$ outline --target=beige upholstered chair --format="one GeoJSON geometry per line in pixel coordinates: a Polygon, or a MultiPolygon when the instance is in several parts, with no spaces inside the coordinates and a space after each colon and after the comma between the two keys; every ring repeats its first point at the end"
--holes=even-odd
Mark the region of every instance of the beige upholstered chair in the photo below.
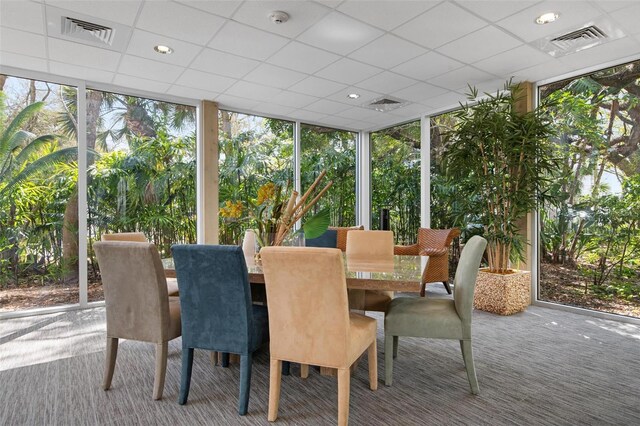
{"type": "Polygon", "coordinates": [[[345,252],[346,250],[347,236],[350,231],[357,230],[364,230],[364,226],[356,226],[352,227],[329,227],[328,229],[337,231],[336,240],[336,247],[345,252]]]}
{"type": "Polygon", "coordinates": [[[163,267],[155,245],[148,243],[139,243],[116,241],[95,242],[94,247],[100,267],[105,298],[107,322],[107,345],[103,389],[106,390],[110,388],[115,366],[119,338],[149,342],[156,344],[155,378],[154,382],[153,399],[161,399],[163,391],[167,361],[168,341],[181,335],[180,304],[178,297],[169,297],[163,267]]]}
{"type": "MultiPolygon", "coordinates": [[[[393,237],[393,231],[352,231],[347,234],[347,242],[346,251],[347,259],[353,259],[355,258],[366,259],[373,262],[387,262],[392,263],[394,254],[393,237]]],[[[388,291],[366,290],[364,296],[364,311],[370,311],[385,312],[390,302],[393,300],[394,292],[388,291]]]]}
{"type": "MultiPolygon", "coordinates": [[[[146,236],[141,232],[126,232],[122,233],[102,234],[101,239],[103,241],[120,241],[137,242],[148,243],[146,236]]],[[[179,296],[179,290],[176,278],[167,278],[167,290],[169,296],[179,296]]]]}
{"type": "Polygon", "coordinates": [[[370,389],[377,390],[376,319],[349,312],[346,283],[341,251],[336,249],[324,248],[274,247],[264,247],[261,252],[269,307],[270,351],[270,383],[268,421],[275,421],[278,414],[282,361],[296,362],[305,365],[315,365],[338,369],[338,425],[348,424],[350,383],[350,367],[366,349],[368,357],[370,389]]]}
{"type": "Polygon", "coordinates": [[[418,231],[418,243],[407,246],[394,246],[394,254],[399,255],[425,255],[430,257],[427,266],[423,272],[420,296],[424,297],[426,284],[433,282],[442,282],[450,295],[452,292],[448,283],[449,279],[449,247],[454,238],[460,236],[460,231],[458,228],[446,229],[440,229],[420,228],[418,231]]]}

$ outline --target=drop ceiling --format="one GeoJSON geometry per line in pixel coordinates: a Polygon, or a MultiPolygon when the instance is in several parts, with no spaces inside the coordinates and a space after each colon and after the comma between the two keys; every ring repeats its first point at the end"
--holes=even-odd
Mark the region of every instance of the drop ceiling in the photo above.
{"type": "Polygon", "coordinates": [[[216,101],[223,108],[356,130],[378,129],[452,107],[464,100],[468,83],[487,93],[501,88],[507,79],[538,81],[614,61],[640,56],[640,1],[495,1],[473,0],[424,1],[258,1],[130,0],[116,1],[0,0],[0,66],[87,80],[88,84],[104,84],[165,96],[216,101]],[[539,41],[581,28],[595,22],[617,30],[623,36],[593,48],[556,58],[539,50],[539,41]],[[117,48],[85,44],[59,35],[59,14],[116,28],[117,48]],[[406,101],[406,106],[387,112],[378,112],[363,106],[385,95],[406,101]],[[535,17],[552,10],[561,17],[549,25],[535,25],[535,17]],[[276,26],[267,16],[276,9],[289,13],[290,21],[276,26]],[[160,55],[152,48],[160,43],[174,49],[171,55],[160,55]],[[349,93],[359,93],[359,99],[348,99],[349,93]]]}

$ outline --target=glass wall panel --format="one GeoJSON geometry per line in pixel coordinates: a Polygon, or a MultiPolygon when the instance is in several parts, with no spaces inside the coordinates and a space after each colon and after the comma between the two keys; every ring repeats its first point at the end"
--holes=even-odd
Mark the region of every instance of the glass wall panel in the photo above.
{"type": "Polygon", "coordinates": [[[311,211],[314,213],[326,207],[330,208],[331,226],[356,226],[356,149],[357,133],[312,125],[302,124],[301,129],[301,184],[302,194],[313,183],[322,170],[326,170],[325,182],[333,180],[333,186],[314,207],[311,211]]]}
{"type": "Polygon", "coordinates": [[[196,140],[195,107],[187,106],[130,96],[87,89],[88,200],[89,302],[103,299],[98,266],[92,247],[93,242],[100,240],[102,233],[143,232],[158,248],[162,257],[170,257],[170,245],[177,243],[196,243],[196,140]]]}
{"type": "Polygon", "coordinates": [[[390,228],[394,233],[397,244],[407,245],[415,243],[420,225],[421,161],[420,151],[421,145],[421,128],[420,121],[416,121],[371,133],[370,137],[371,145],[371,201],[372,229],[381,229],[380,223],[381,209],[389,209],[390,228]]]}
{"type": "Polygon", "coordinates": [[[241,240],[245,229],[255,228],[255,223],[252,219],[252,215],[258,207],[259,189],[264,186],[268,187],[273,184],[290,193],[293,188],[293,138],[294,124],[287,121],[266,118],[226,111],[220,111],[219,120],[219,172],[220,176],[219,193],[220,208],[219,237],[220,244],[238,244],[241,240]]]}
{"type": "Polygon", "coordinates": [[[540,260],[539,299],[547,301],[631,316],[640,317],[640,78],[640,62],[633,62],[572,79],[540,86],[539,97],[552,101],[549,111],[556,131],[555,141],[560,165],[552,180],[550,194],[556,197],[557,203],[544,206],[540,212],[540,260]]]}
{"type": "Polygon", "coordinates": [[[24,309],[78,303],[77,172],[76,104],[77,94],[76,88],[47,82],[0,75],[0,308],[0,312],[15,311],[24,309]]]}

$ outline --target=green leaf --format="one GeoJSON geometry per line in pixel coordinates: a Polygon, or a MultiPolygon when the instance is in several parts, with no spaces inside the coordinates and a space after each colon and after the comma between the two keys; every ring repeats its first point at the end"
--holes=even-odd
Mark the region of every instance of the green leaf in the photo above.
{"type": "Polygon", "coordinates": [[[325,233],[330,223],[330,208],[325,208],[320,211],[316,214],[310,218],[306,220],[302,227],[306,239],[311,239],[319,237],[325,233]]]}

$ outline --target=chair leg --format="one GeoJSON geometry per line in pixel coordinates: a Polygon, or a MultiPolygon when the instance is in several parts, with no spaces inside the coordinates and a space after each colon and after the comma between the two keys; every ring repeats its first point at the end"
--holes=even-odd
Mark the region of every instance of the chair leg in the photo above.
{"type": "Polygon", "coordinates": [[[397,358],[399,342],[399,336],[393,336],[393,357],[394,359],[397,358]]]}
{"type": "Polygon", "coordinates": [[[308,378],[309,374],[309,365],[307,364],[301,364],[300,367],[300,372],[301,378],[305,379],[308,378]]]}
{"type": "Polygon", "coordinates": [[[279,405],[281,381],[282,367],[283,361],[271,358],[270,363],[270,380],[269,393],[268,416],[268,421],[273,422],[277,419],[279,405]]]}
{"type": "Polygon", "coordinates": [[[118,342],[118,338],[113,338],[107,337],[107,344],[106,353],[104,374],[103,381],[103,388],[105,391],[110,389],[115,367],[116,360],[117,356],[118,342]]]}
{"type": "Polygon", "coordinates": [[[212,366],[216,366],[218,362],[218,352],[214,351],[210,351],[209,353],[210,361],[212,366]]]}
{"type": "Polygon", "coordinates": [[[466,360],[464,356],[464,351],[463,340],[460,340],[459,343],[460,343],[460,347],[461,351],[463,354],[463,361],[465,369],[466,371],[466,360]]]}
{"type": "Polygon", "coordinates": [[[289,376],[290,374],[290,362],[288,361],[282,361],[282,366],[281,371],[282,369],[282,375],[289,376]]]}
{"type": "Polygon", "coordinates": [[[183,347],[182,352],[182,364],[181,383],[179,399],[178,401],[180,405],[186,404],[188,397],[190,388],[190,384],[192,372],[194,349],[190,348],[183,347]]]}
{"type": "Polygon", "coordinates": [[[472,394],[477,395],[479,392],[479,386],[477,380],[474,363],[473,356],[471,340],[462,340],[461,343],[463,357],[468,378],[472,394]]]}
{"type": "Polygon", "coordinates": [[[446,290],[448,294],[452,294],[452,291],[450,286],[448,282],[449,281],[443,281],[443,285],[444,285],[446,290]]]}
{"type": "Polygon", "coordinates": [[[225,352],[221,354],[221,365],[223,368],[227,368],[229,365],[229,353],[225,352]]]}
{"type": "Polygon", "coordinates": [[[377,343],[375,338],[372,343],[368,348],[368,359],[369,373],[370,389],[374,391],[377,390],[378,384],[377,359],[377,343]]]}
{"type": "Polygon", "coordinates": [[[385,334],[385,386],[392,386],[393,362],[393,348],[394,336],[389,335],[385,334]]]}
{"type": "Polygon", "coordinates": [[[252,365],[252,354],[250,353],[246,355],[241,355],[240,366],[240,389],[239,404],[238,408],[239,412],[239,415],[246,415],[248,410],[249,399],[250,393],[251,379],[252,365]]]}
{"type": "Polygon", "coordinates": [[[167,361],[168,349],[168,342],[164,342],[156,344],[156,355],[154,384],[153,399],[158,400],[162,398],[163,391],[165,379],[167,361]]]}
{"type": "Polygon", "coordinates": [[[349,410],[350,386],[350,381],[351,373],[350,368],[338,369],[338,426],[348,426],[349,410]]]}

